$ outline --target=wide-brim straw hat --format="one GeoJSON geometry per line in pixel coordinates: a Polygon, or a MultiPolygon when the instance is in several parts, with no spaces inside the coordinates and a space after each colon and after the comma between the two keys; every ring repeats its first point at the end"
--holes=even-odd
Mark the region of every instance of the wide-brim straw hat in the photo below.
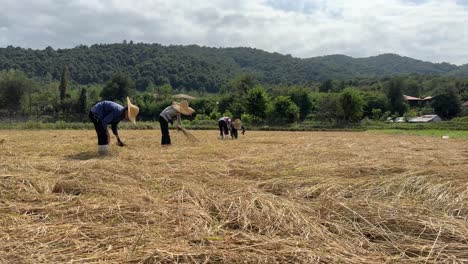
{"type": "Polygon", "coordinates": [[[173,95],[173,98],[179,99],[183,99],[190,100],[196,99],[198,98],[185,94],[175,94],[177,95],[173,95]]]}
{"type": "Polygon", "coordinates": [[[127,99],[128,115],[128,119],[133,123],[136,125],[136,118],[139,112],[139,108],[135,105],[134,105],[130,102],[130,98],[128,96],[127,99]]]}
{"type": "Polygon", "coordinates": [[[240,130],[242,127],[242,121],[239,119],[235,119],[233,123],[234,127],[236,130],[240,130]]]}
{"type": "Polygon", "coordinates": [[[195,111],[193,108],[189,107],[189,104],[187,100],[183,100],[183,101],[179,103],[178,102],[174,102],[173,101],[172,106],[176,111],[185,115],[190,115],[194,113],[195,111]]]}

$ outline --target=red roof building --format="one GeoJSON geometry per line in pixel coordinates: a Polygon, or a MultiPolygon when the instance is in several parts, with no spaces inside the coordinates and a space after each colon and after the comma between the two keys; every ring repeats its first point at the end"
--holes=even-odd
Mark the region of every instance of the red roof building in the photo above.
{"type": "Polygon", "coordinates": [[[420,98],[406,95],[402,95],[404,96],[404,100],[412,107],[423,107],[428,105],[433,98],[434,97],[428,96],[424,98],[420,98]]]}

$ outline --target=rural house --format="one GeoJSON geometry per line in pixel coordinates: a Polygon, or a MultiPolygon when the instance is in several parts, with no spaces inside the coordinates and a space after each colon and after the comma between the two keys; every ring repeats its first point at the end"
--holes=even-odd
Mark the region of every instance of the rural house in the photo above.
{"type": "Polygon", "coordinates": [[[428,106],[433,98],[434,97],[428,96],[424,98],[420,98],[406,95],[402,95],[404,96],[404,100],[412,107],[423,107],[428,106]]]}
{"type": "Polygon", "coordinates": [[[437,115],[425,115],[418,117],[409,119],[408,122],[413,123],[420,123],[437,122],[442,121],[442,119],[437,115]]]}

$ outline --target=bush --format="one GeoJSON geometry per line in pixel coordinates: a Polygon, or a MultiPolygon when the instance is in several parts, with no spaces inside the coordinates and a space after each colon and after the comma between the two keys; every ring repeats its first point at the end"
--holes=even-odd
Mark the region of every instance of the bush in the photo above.
{"type": "Polygon", "coordinates": [[[375,120],[379,120],[382,114],[382,110],[380,109],[374,109],[376,108],[372,109],[371,114],[372,112],[372,119],[375,120]]]}
{"type": "Polygon", "coordinates": [[[462,117],[468,117],[468,108],[464,108],[460,113],[459,116],[462,117]]]}
{"type": "Polygon", "coordinates": [[[221,118],[221,116],[222,118],[221,113],[217,112],[219,111],[213,110],[210,114],[210,119],[215,120],[217,120],[221,118]]]}
{"type": "Polygon", "coordinates": [[[462,123],[468,123],[468,116],[464,116],[462,117],[453,118],[451,121],[453,122],[462,123]]]}
{"type": "Polygon", "coordinates": [[[246,124],[250,124],[254,121],[254,117],[251,115],[247,113],[243,113],[241,116],[241,118],[242,122],[246,124]]]}
{"type": "Polygon", "coordinates": [[[429,115],[434,114],[434,110],[430,107],[424,107],[419,110],[419,115],[429,115]]]}
{"type": "Polygon", "coordinates": [[[44,127],[43,123],[39,122],[27,121],[29,122],[22,123],[20,127],[22,129],[42,129],[44,127]]]}
{"type": "Polygon", "coordinates": [[[226,117],[230,117],[233,118],[233,114],[228,110],[226,110],[223,114],[222,116],[226,117]]]}
{"type": "Polygon", "coordinates": [[[203,114],[198,114],[196,115],[194,120],[210,120],[210,116],[203,114]]]}
{"type": "Polygon", "coordinates": [[[387,111],[382,115],[380,120],[382,121],[386,121],[390,116],[391,118],[391,112],[389,111],[387,111]]]}

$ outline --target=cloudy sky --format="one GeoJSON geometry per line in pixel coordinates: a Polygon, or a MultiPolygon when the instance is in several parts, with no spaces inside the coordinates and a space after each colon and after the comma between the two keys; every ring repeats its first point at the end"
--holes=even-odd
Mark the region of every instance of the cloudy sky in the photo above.
{"type": "Polygon", "coordinates": [[[355,57],[364,57],[387,53],[395,53],[426,61],[468,64],[468,0],[194,0],[0,0],[0,48],[9,45],[42,49],[48,46],[56,48],[71,48],[80,44],[119,43],[124,39],[136,42],[171,44],[193,44],[218,47],[253,47],[272,52],[277,52],[303,58],[333,54],[343,54],[355,57]]]}

